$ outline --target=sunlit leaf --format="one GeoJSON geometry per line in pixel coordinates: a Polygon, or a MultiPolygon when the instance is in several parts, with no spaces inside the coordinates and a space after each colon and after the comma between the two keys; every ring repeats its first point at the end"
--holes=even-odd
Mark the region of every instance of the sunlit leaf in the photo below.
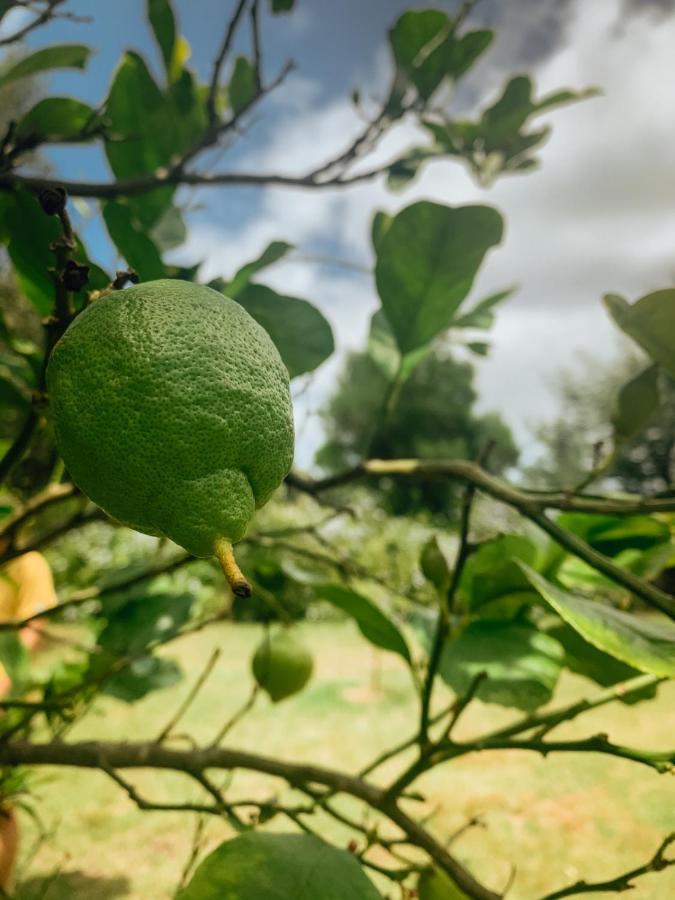
{"type": "Polygon", "coordinates": [[[606,604],[573,594],[549,582],[523,563],[523,570],[533,586],[564,620],[584,638],[599,649],[641,671],[656,675],[675,677],[675,625],[664,617],[642,617],[618,610],[606,604]]]}

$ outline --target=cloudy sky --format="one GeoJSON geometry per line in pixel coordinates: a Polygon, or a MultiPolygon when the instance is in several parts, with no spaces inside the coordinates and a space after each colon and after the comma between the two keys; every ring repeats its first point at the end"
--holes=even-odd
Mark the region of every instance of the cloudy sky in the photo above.
{"type": "MultiPolygon", "coordinates": [[[[453,204],[480,202],[497,205],[507,222],[504,244],[490,255],[473,293],[474,298],[517,281],[519,290],[498,315],[490,358],[476,363],[482,409],[499,409],[530,456],[535,452],[529,426],[555,414],[552,382],[562,366],[572,369],[585,353],[609,360],[621,351],[617,334],[599,302],[604,291],[615,291],[631,298],[672,283],[675,273],[675,17],[670,0],[481,0],[471,21],[497,27],[497,40],[455,102],[462,112],[493,98],[509,74],[532,71],[540,94],[561,87],[599,86],[602,96],[551,113],[552,136],[540,155],[542,167],[533,174],[504,177],[488,190],[476,186],[462,167],[450,162],[433,164],[405,192],[393,194],[378,182],[331,193],[263,189],[213,189],[190,196],[189,238],[180,258],[204,261],[203,276],[228,275],[276,238],[296,244],[297,254],[265,275],[269,284],[317,303],[332,323],[340,352],[362,346],[376,301],[371,274],[305,260],[304,255],[331,255],[368,269],[372,263],[368,234],[374,209],[397,210],[421,197],[453,204]]],[[[381,97],[390,71],[385,31],[402,9],[435,4],[383,0],[298,0],[298,14],[269,22],[264,32],[270,74],[291,56],[299,66],[283,91],[271,97],[242,142],[217,158],[220,168],[300,173],[335,155],[360,128],[348,96],[359,85],[366,101],[381,97]]],[[[63,40],[87,40],[100,48],[87,74],[65,73],[54,76],[51,88],[99,103],[121,50],[130,45],[158,62],[144,22],[142,0],[124,0],[103,4],[70,2],[71,10],[96,17],[91,25],[57,22],[31,39],[35,46],[63,40]]],[[[178,0],[180,23],[192,46],[194,66],[206,77],[230,3],[219,0],[178,0]]],[[[316,410],[332,386],[340,366],[340,354],[320,370],[298,403],[301,432],[299,463],[308,464],[322,436],[316,410]]],[[[73,149],[60,151],[53,161],[67,177],[106,177],[102,158],[73,149]]],[[[416,138],[413,126],[405,123],[383,146],[378,157],[384,159],[416,138]]],[[[110,265],[115,259],[101,230],[92,223],[86,227],[96,256],[110,265]]],[[[452,11],[453,3],[436,3],[438,7],[452,11]]]]}

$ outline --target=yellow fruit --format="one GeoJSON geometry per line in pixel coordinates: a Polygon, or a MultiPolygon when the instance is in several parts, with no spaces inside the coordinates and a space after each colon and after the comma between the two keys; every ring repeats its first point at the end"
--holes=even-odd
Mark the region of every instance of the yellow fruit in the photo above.
{"type": "Polygon", "coordinates": [[[57,599],[51,570],[45,557],[38,552],[33,551],[17,557],[6,564],[0,571],[0,621],[19,621],[57,605],[57,599]]]}
{"type": "Polygon", "coordinates": [[[259,686],[264,689],[275,703],[300,691],[310,678],[313,670],[313,661],[311,655],[304,646],[288,633],[284,631],[265,638],[256,651],[252,660],[252,671],[259,686]]]}

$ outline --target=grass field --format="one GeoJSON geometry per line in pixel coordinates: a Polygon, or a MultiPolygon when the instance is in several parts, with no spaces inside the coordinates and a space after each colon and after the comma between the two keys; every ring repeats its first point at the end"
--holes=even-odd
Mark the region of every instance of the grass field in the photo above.
{"type": "MultiPolygon", "coordinates": [[[[516,879],[508,896],[514,900],[531,900],[579,878],[599,880],[645,862],[667,832],[675,830],[675,778],[610,757],[569,755],[544,759],[516,750],[471,755],[439,769],[418,783],[428,802],[418,805],[420,814],[433,814],[432,827],[440,836],[448,835],[470,817],[481,814],[487,827],[471,829],[453,849],[486,882],[498,889],[504,886],[514,865],[516,879]]],[[[28,816],[23,816],[23,859],[15,892],[16,900],[115,900],[165,900],[171,898],[190,850],[195,821],[190,814],[140,812],[123,792],[101,773],[80,770],[44,769],[35,774],[33,784],[41,816],[51,833],[28,860],[36,831],[28,816]]],[[[314,650],[318,670],[304,693],[273,707],[265,697],[231,733],[227,744],[295,760],[309,760],[353,771],[384,748],[410,734],[416,715],[415,698],[407,673],[393,655],[374,652],[350,624],[305,624],[301,629],[314,650]]],[[[262,632],[258,626],[222,625],[177,641],[166,654],[180,661],[188,674],[187,680],[131,706],[106,698],[74,729],[71,739],[153,739],[167,722],[215,646],[223,651],[213,672],[178,730],[207,742],[250,692],[249,657],[262,632]]],[[[628,707],[615,703],[560,729],[560,737],[608,731],[617,741],[666,750],[675,745],[675,682],[662,688],[657,702],[628,707]]],[[[198,790],[180,776],[140,771],[129,776],[149,799],[196,799],[198,790]]],[[[635,900],[674,900],[675,867],[663,873],[644,877],[630,896],[635,900]]],[[[462,724],[460,736],[508,720],[508,711],[475,702],[462,724]]],[[[271,781],[242,773],[235,775],[229,796],[269,797],[271,781]]],[[[561,682],[556,700],[566,702],[593,692],[591,683],[570,676],[561,682]]],[[[212,847],[230,833],[224,822],[214,820],[207,825],[206,846],[212,847]]],[[[333,829],[332,835],[346,844],[347,834],[333,829]]],[[[384,888],[392,898],[400,895],[391,888],[384,888]]]]}

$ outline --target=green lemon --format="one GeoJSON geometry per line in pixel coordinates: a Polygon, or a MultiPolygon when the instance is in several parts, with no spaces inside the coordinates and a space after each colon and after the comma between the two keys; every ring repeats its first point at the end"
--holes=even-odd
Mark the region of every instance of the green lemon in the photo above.
{"type": "Polygon", "coordinates": [[[158,280],[114,292],[96,301],[74,320],[53,350],[47,372],[49,404],[57,446],[74,481],[87,496],[115,519],[141,532],[166,536],[197,557],[217,554],[235,592],[251,593],[232,556],[231,544],[243,536],[255,509],[262,506],[286,476],[293,458],[294,437],[288,373],[271,338],[240,305],[209,288],[177,280],[158,280]]]}
{"type": "Polygon", "coordinates": [[[259,686],[264,689],[275,703],[301,691],[313,672],[313,660],[306,648],[291,635],[284,631],[265,638],[256,650],[252,660],[252,671],[259,686]]]}

